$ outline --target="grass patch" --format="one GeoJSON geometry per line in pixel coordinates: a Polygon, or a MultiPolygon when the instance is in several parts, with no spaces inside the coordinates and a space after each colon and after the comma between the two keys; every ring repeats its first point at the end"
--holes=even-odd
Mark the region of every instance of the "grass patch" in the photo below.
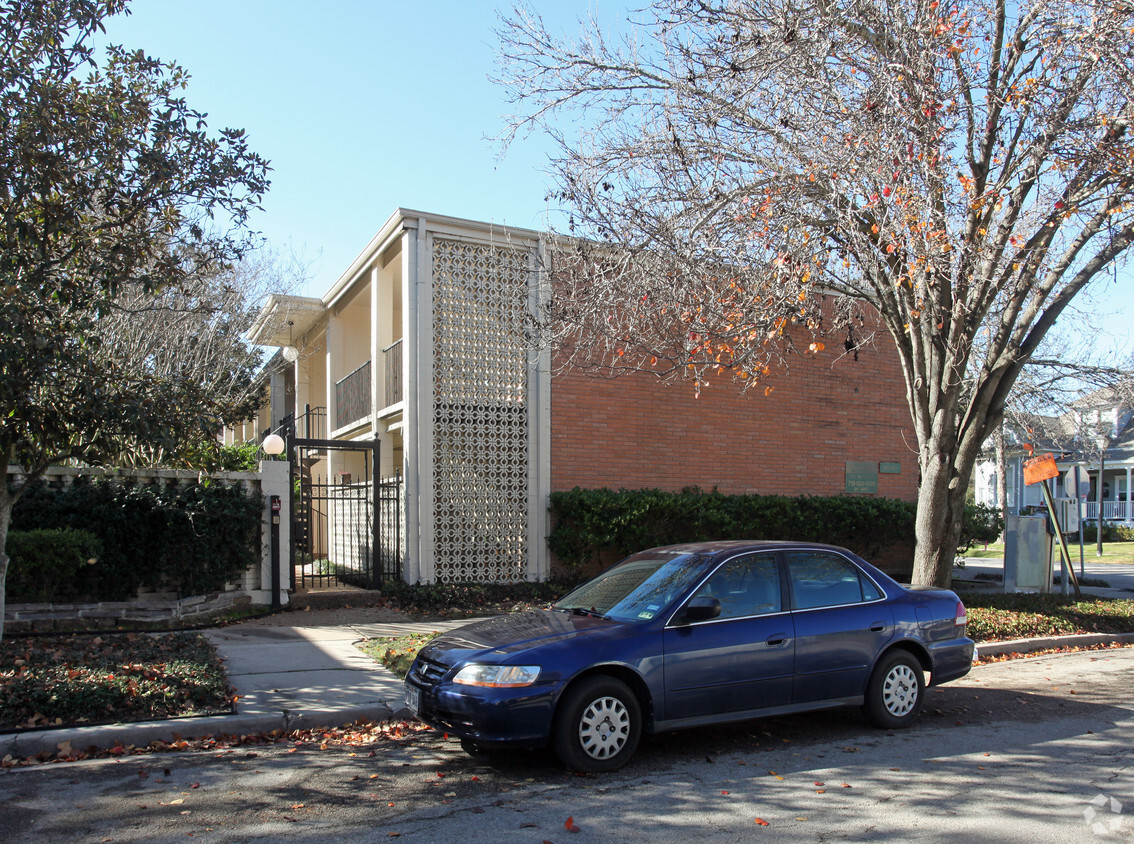
{"type": "Polygon", "coordinates": [[[122,635],[93,635],[83,634],[3,639],[0,643],[0,730],[148,720],[231,711],[231,698],[222,664],[212,646],[198,633],[157,634],[130,633],[122,635]]]}
{"type": "Polygon", "coordinates": [[[438,636],[438,631],[424,634],[414,634],[401,637],[384,638],[367,640],[358,643],[357,647],[369,656],[382,664],[393,673],[404,679],[416,655],[429,641],[438,636]]]}
{"type": "Polygon", "coordinates": [[[966,593],[960,593],[968,614],[968,635],[978,642],[997,641],[1043,636],[1091,633],[1134,633],[1134,601],[1091,597],[1079,599],[1051,594],[966,593]]]}
{"type": "MultiPolygon", "coordinates": [[[[1103,548],[1104,552],[1102,557],[1096,556],[1096,546],[1093,541],[1087,542],[1084,549],[1085,561],[1106,564],[1134,564],[1134,541],[1108,541],[1104,539],[1103,548]]],[[[1004,557],[1004,543],[990,543],[986,546],[980,544],[959,556],[968,559],[998,559],[1004,557]]],[[[1077,537],[1068,538],[1068,546],[1073,562],[1077,563],[1079,558],[1078,541],[1077,537]]]]}

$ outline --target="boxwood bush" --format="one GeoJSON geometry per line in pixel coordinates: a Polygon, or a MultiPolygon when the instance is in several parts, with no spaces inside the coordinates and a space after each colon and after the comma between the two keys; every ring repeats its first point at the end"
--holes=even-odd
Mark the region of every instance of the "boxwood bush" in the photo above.
{"type": "Polygon", "coordinates": [[[915,505],[895,499],[834,496],[725,495],[715,490],[709,492],[693,487],[675,493],[654,489],[635,490],[583,489],[552,493],[551,502],[554,526],[548,540],[550,548],[567,567],[580,567],[610,555],[621,556],[649,547],[710,539],[751,539],[820,541],[844,546],[868,558],[893,541],[913,539],[915,505]]]}
{"type": "MultiPolygon", "coordinates": [[[[814,541],[843,546],[870,560],[883,548],[899,542],[913,543],[916,504],[895,499],[831,496],[728,495],[691,487],[675,493],[654,489],[631,490],[577,489],[552,493],[551,505],[554,527],[548,539],[550,549],[569,571],[584,568],[599,560],[606,562],[649,547],[713,539],[749,539],[814,541]]],[[[1002,532],[1002,521],[997,510],[973,504],[966,507],[961,546],[966,548],[974,542],[995,540],[1002,532]]]]}

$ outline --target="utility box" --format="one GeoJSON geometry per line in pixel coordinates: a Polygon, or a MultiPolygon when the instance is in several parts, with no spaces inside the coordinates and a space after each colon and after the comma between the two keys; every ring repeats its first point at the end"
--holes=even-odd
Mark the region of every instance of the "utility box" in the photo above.
{"type": "Polygon", "coordinates": [[[1052,538],[1048,530],[1048,519],[1043,516],[1007,516],[1005,522],[1005,565],[1004,586],[1006,592],[1050,592],[1052,581],[1052,538]]]}

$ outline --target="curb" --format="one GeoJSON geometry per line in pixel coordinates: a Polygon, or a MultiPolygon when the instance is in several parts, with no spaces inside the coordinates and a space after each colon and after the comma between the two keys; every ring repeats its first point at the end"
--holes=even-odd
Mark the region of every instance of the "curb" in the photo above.
{"type": "Polygon", "coordinates": [[[1065,647],[1079,647],[1113,643],[1134,643],[1134,632],[1125,634],[1077,634],[983,643],[977,643],[974,658],[1002,655],[1008,653],[1027,653],[1042,650],[1065,647]]]}
{"type": "Polygon", "coordinates": [[[19,758],[34,756],[43,752],[56,753],[66,742],[77,751],[93,747],[105,749],[120,745],[124,747],[144,746],[156,741],[166,742],[204,738],[208,736],[238,736],[271,732],[343,726],[364,718],[374,721],[386,720],[403,708],[399,701],[396,710],[384,701],[376,704],[334,709],[295,712],[234,714],[194,717],[179,719],[41,730],[0,734],[0,758],[10,755],[19,758]]]}

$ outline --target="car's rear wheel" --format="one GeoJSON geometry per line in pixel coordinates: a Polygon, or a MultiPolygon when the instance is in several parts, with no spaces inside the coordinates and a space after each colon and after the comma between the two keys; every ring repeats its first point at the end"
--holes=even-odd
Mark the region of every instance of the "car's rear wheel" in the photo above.
{"type": "Polygon", "coordinates": [[[604,675],[596,675],[582,680],[567,691],[557,713],[553,739],[554,749],[565,765],[573,770],[585,772],[600,772],[616,770],[624,766],[634,752],[640,739],[642,726],[641,705],[633,692],[623,681],[604,675]]]}
{"type": "Polygon", "coordinates": [[[914,720],[921,709],[924,697],[924,677],[920,664],[914,656],[904,651],[895,651],[883,657],[873,672],[866,692],[863,710],[867,720],[878,727],[888,729],[907,727],[914,720]]]}

